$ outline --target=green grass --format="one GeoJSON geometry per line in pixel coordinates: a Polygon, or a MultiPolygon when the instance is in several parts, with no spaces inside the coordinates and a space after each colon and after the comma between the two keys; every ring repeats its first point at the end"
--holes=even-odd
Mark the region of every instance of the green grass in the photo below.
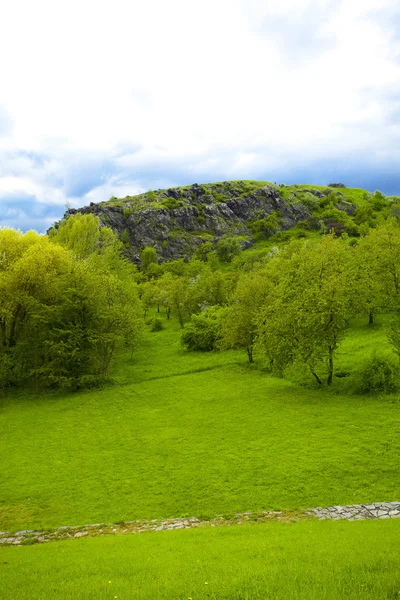
{"type": "MultiPolygon", "coordinates": [[[[181,348],[176,323],[171,321],[162,332],[147,333],[145,343],[132,364],[127,360],[120,365],[120,386],[84,393],[35,396],[25,395],[5,397],[2,405],[0,530],[12,530],[186,515],[204,517],[241,511],[394,500],[400,497],[400,410],[395,398],[368,398],[300,387],[289,381],[270,377],[255,367],[246,366],[244,352],[208,353],[188,353],[181,348]]],[[[383,332],[377,326],[378,342],[383,332]]]]}
{"type": "Polygon", "coordinates": [[[68,599],[79,598],[100,600],[104,599],[213,600],[395,600],[400,598],[400,570],[399,551],[400,521],[361,522],[311,522],[291,524],[246,525],[229,528],[189,530],[127,536],[85,539],[27,547],[0,548],[0,598],[20,600],[68,599]]]}

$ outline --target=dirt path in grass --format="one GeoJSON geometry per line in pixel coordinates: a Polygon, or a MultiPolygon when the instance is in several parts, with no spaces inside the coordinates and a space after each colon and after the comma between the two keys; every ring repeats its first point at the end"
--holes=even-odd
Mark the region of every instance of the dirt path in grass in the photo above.
{"type": "Polygon", "coordinates": [[[232,516],[218,516],[209,520],[202,520],[195,517],[134,521],[112,524],[90,524],[82,526],[62,526],[55,530],[40,531],[24,530],[13,533],[5,532],[0,532],[0,545],[28,545],[53,541],[85,537],[95,537],[107,535],[115,535],[134,534],[155,531],[185,529],[201,527],[212,527],[240,525],[244,523],[273,522],[293,522],[315,518],[319,520],[346,520],[350,521],[370,519],[381,519],[400,518],[400,502],[380,502],[378,503],[343,506],[322,507],[293,511],[295,510],[252,512],[238,513],[232,516]]]}

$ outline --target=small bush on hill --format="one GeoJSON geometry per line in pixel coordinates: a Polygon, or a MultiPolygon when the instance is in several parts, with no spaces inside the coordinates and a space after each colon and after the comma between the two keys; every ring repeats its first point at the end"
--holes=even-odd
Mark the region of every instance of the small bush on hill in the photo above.
{"type": "Polygon", "coordinates": [[[232,261],[234,257],[240,254],[242,250],[241,244],[237,239],[230,237],[226,237],[219,240],[216,246],[216,252],[219,260],[224,263],[228,263],[232,261]]]}
{"type": "Polygon", "coordinates": [[[380,393],[387,394],[394,392],[398,389],[398,375],[397,377],[398,366],[392,359],[386,356],[374,353],[370,359],[364,365],[358,373],[356,391],[361,394],[376,394],[380,393]]]}
{"type": "Polygon", "coordinates": [[[211,351],[216,348],[220,335],[220,323],[221,309],[214,306],[201,313],[192,315],[191,319],[182,334],[181,339],[182,344],[189,350],[211,351]]]}
{"type": "Polygon", "coordinates": [[[156,317],[152,320],[151,325],[151,331],[154,332],[160,331],[163,329],[163,325],[162,320],[158,317],[156,317]]]}

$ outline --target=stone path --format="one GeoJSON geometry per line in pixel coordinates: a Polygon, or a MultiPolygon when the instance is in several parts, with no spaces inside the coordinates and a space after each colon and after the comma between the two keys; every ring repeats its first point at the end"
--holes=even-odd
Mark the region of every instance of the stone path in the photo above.
{"type": "Polygon", "coordinates": [[[90,524],[79,527],[75,526],[64,526],[57,529],[44,531],[24,530],[13,533],[0,532],[0,545],[30,545],[38,543],[76,538],[123,534],[135,534],[152,531],[174,530],[201,527],[229,526],[252,522],[293,522],[315,518],[319,520],[347,520],[352,521],[368,519],[381,519],[400,518],[400,502],[382,502],[384,503],[363,504],[344,506],[321,507],[295,511],[293,510],[253,512],[238,513],[232,516],[218,516],[209,520],[202,520],[195,517],[170,519],[133,521],[114,524],[90,524]]]}

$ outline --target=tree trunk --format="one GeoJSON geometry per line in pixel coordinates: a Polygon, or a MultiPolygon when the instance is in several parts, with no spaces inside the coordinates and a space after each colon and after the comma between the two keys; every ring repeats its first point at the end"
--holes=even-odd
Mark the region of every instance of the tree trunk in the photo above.
{"type": "Polygon", "coordinates": [[[330,346],[329,350],[328,369],[328,374],[327,385],[330,386],[332,385],[333,375],[333,350],[330,346]]]}
{"type": "Polygon", "coordinates": [[[253,346],[251,345],[249,346],[247,346],[246,349],[248,357],[249,363],[253,363],[253,346]]]}
{"type": "Polygon", "coordinates": [[[375,320],[375,318],[373,310],[371,309],[369,312],[369,323],[367,324],[371,325],[374,324],[375,320]]]}
{"type": "Polygon", "coordinates": [[[315,371],[310,367],[310,370],[312,374],[315,378],[318,384],[321,385],[322,385],[322,381],[321,380],[315,371]]]}

